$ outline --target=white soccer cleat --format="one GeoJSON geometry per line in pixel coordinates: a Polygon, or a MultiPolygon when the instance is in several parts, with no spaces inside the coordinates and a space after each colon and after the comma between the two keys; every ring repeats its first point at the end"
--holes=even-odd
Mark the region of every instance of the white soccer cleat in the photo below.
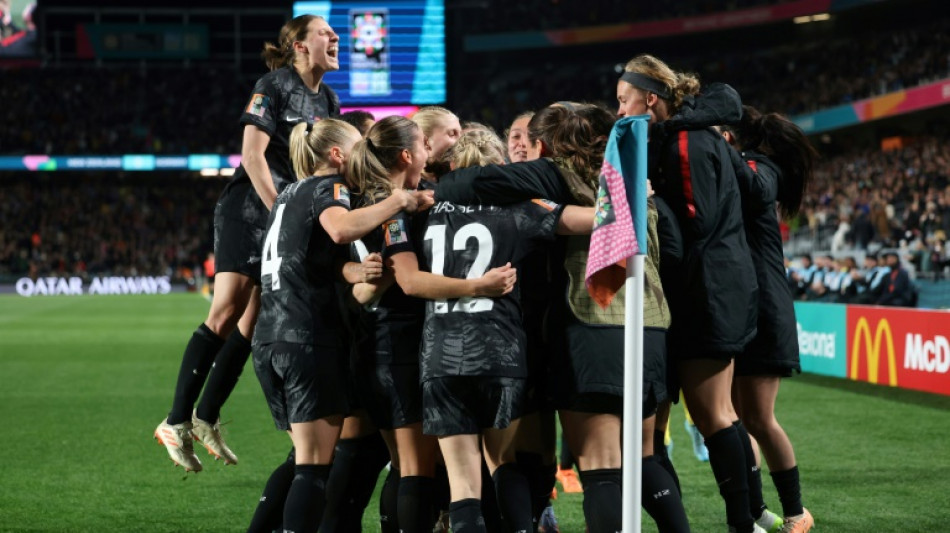
{"type": "Polygon", "coordinates": [[[236,465],[238,461],[237,457],[229,448],[226,444],[220,432],[220,422],[218,421],[213,424],[200,419],[195,415],[193,415],[192,423],[193,427],[192,432],[193,436],[206,448],[208,452],[216,458],[224,460],[225,464],[236,465]]]}
{"type": "Polygon", "coordinates": [[[167,423],[167,418],[157,426],[154,435],[159,443],[164,445],[171,459],[175,464],[183,467],[186,472],[191,471],[198,472],[202,470],[202,464],[194,453],[192,435],[192,424],[188,422],[172,425],[167,423]]]}
{"type": "Polygon", "coordinates": [[[782,529],[784,525],[784,519],[766,508],[760,517],[756,520],[756,524],[768,533],[779,533],[782,529]]]}

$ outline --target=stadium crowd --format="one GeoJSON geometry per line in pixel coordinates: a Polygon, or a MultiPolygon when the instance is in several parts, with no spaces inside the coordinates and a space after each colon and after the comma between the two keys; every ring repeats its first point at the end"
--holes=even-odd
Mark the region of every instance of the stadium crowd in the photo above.
{"type": "MultiPolygon", "coordinates": [[[[672,62],[684,70],[696,72],[704,83],[717,81],[729,83],[739,91],[745,103],[791,116],[815,111],[943,79],[950,75],[950,59],[945,52],[950,46],[950,19],[919,22],[915,27],[864,33],[854,36],[813,37],[793,45],[758,50],[754,55],[742,50],[725,53],[721,50],[695,50],[673,56],[672,62]]],[[[617,74],[616,68],[625,47],[617,47],[617,51],[606,50],[593,62],[588,54],[576,61],[569,61],[561,56],[546,59],[541,53],[533,55],[543,73],[527,72],[500,55],[482,70],[472,70],[464,85],[487,96],[462,102],[462,113],[499,128],[510,117],[525,109],[563,98],[579,101],[608,101],[613,106],[612,95],[591,90],[608,86],[617,74]]]]}
{"type": "Polygon", "coordinates": [[[703,1],[669,2],[629,2],[621,0],[594,3],[574,2],[562,0],[547,0],[541,10],[533,3],[509,2],[502,0],[488,0],[483,2],[485,15],[476,19],[476,25],[471,28],[475,33],[493,33],[509,31],[549,30],[615,24],[619,21],[637,22],[681,18],[783,3],[788,0],[728,0],[724,2],[703,1]]]}
{"type": "Polygon", "coordinates": [[[0,277],[40,276],[167,275],[174,279],[182,279],[201,262],[212,248],[211,217],[216,198],[223,184],[220,180],[136,175],[23,174],[0,182],[0,195],[5,199],[0,214],[0,277]]]}

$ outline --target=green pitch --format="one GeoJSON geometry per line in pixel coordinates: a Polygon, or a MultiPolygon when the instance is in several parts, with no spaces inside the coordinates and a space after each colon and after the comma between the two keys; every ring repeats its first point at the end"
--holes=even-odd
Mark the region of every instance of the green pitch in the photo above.
{"type": "MultiPolygon", "coordinates": [[[[275,430],[250,363],[223,413],[228,443],[240,457],[240,465],[227,467],[199,449],[205,471],[187,476],[170,462],[163,447],[154,442],[151,433],[169,409],[182,351],[192,331],[205,317],[209,303],[193,293],[162,296],[0,297],[0,531],[67,532],[141,531],[145,532],[244,531],[269,473],[283,460],[290,446],[289,437],[275,430]]],[[[818,532],[909,532],[942,530],[946,524],[950,476],[950,398],[802,375],[783,384],[776,411],[795,445],[802,474],[804,503],[815,515],[818,532]]],[[[675,406],[672,424],[673,458],[683,484],[685,503],[694,532],[725,531],[723,508],[708,465],[694,460],[683,424],[682,410],[675,406]]],[[[561,494],[554,504],[564,533],[584,532],[580,495],[561,494]]],[[[769,477],[764,473],[765,497],[773,510],[782,512],[769,477]]],[[[365,531],[376,531],[374,499],[365,519],[365,531]]],[[[647,517],[643,531],[656,531],[647,517]]]]}

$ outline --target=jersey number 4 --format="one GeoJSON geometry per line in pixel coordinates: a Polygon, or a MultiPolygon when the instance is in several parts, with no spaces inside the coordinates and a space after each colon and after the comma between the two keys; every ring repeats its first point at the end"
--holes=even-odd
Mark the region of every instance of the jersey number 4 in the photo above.
{"type": "Polygon", "coordinates": [[[286,204],[279,204],[276,208],[275,218],[266,236],[263,249],[263,254],[261,266],[261,271],[262,283],[265,276],[271,275],[271,289],[275,291],[280,289],[279,270],[282,260],[278,253],[278,243],[283,214],[286,204]]]}
{"type": "MultiPolygon", "coordinates": [[[[477,223],[471,223],[463,226],[455,233],[453,240],[453,250],[461,251],[466,249],[468,240],[473,238],[477,240],[478,248],[477,254],[467,274],[466,279],[474,279],[482,277],[490,264],[493,247],[493,241],[491,233],[484,225],[477,223]]],[[[427,228],[424,238],[432,241],[431,251],[432,255],[431,273],[444,276],[445,259],[446,225],[434,225],[427,228]]],[[[452,308],[451,312],[475,313],[489,311],[493,308],[493,298],[474,298],[466,297],[458,300],[452,308]]],[[[439,314],[449,312],[448,300],[442,299],[434,301],[434,311],[439,314]]]]}

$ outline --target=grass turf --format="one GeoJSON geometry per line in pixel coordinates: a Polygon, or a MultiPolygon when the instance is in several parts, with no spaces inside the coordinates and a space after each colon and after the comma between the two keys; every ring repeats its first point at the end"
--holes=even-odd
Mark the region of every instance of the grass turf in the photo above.
{"type": "MultiPolygon", "coordinates": [[[[199,450],[206,471],[186,476],[168,460],[165,450],[152,439],[153,430],[169,409],[182,351],[192,331],[205,317],[208,303],[194,293],[161,296],[0,297],[0,423],[0,531],[106,532],[244,531],[266,479],[290,447],[289,438],[275,430],[250,364],[224,411],[228,443],[240,457],[240,465],[226,467],[199,450]]],[[[801,376],[783,383],[776,411],[795,445],[801,471],[805,504],[816,517],[818,532],[906,532],[939,530],[946,522],[950,472],[950,398],[812,376],[801,376]]],[[[708,465],[693,458],[680,407],[673,407],[673,459],[683,484],[685,504],[694,532],[724,531],[724,510],[708,465]]],[[[554,505],[563,533],[584,532],[581,495],[560,494],[554,505]]],[[[773,510],[781,509],[768,475],[764,472],[765,498],[773,510]]],[[[373,518],[375,497],[364,520],[365,531],[378,531],[373,518]]],[[[647,516],[642,531],[656,531],[647,516]]]]}

